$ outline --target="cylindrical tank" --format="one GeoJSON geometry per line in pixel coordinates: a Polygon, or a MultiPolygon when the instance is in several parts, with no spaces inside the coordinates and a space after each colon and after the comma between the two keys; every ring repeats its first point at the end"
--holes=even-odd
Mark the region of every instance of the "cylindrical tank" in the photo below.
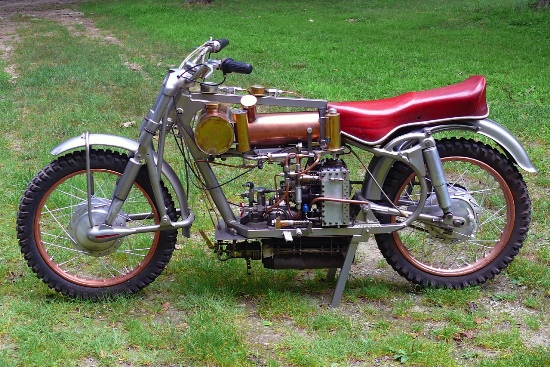
{"type": "Polygon", "coordinates": [[[319,113],[315,112],[290,112],[263,114],[258,114],[256,120],[248,125],[250,144],[253,147],[260,147],[274,145],[278,145],[295,144],[300,142],[307,143],[307,129],[312,128],[312,140],[319,140],[320,132],[319,113]]]}
{"type": "Polygon", "coordinates": [[[222,110],[219,103],[215,102],[208,102],[205,109],[201,115],[195,129],[195,141],[200,150],[211,155],[219,155],[225,153],[230,148],[234,141],[233,127],[227,116],[227,112],[225,108],[222,110]]]}

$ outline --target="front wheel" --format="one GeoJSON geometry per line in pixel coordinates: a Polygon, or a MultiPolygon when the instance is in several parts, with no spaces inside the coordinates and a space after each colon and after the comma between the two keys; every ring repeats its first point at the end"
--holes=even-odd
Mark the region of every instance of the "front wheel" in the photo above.
{"type": "MultiPolygon", "coordinates": [[[[448,190],[451,196],[453,213],[468,219],[461,228],[450,229],[431,223],[417,221],[405,229],[388,234],[376,234],[376,240],[383,255],[391,266],[402,276],[416,284],[454,288],[480,284],[500,273],[518,253],[526,237],[530,220],[531,204],[526,185],[517,169],[507,158],[490,146],[471,140],[453,138],[438,141],[437,145],[447,179],[448,190]]],[[[408,210],[414,209],[420,195],[419,179],[409,167],[397,161],[389,172],[383,188],[394,206],[408,210]]],[[[437,207],[437,199],[432,191],[426,202],[427,210],[437,207]]],[[[382,223],[397,223],[402,219],[395,216],[385,215],[379,218],[382,223]]]]}
{"type": "MultiPolygon", "coordinates": [[[[26,189],[20,203],[17,222],[17,231],[21,250],[29,266],[48,286],[63,294],[82,299],[96,299],[107,296],[134,293],[151,283],[165,268],[174,250],[177,237],[177,230],[141,233],[101,243],[89,241],[85,234],[90,227],[87,202],[87,185],[85,152],[73,152],[55,160],[38,173],[26,189]]],[[[114,187],[124,171],[128,160],[127,156],[110,151],[92,150],[90,154],[90,163],[93,179],[94,194],[92,200],[94,224],[100,224],[106,214],[114,187]]],[[[158,224],[160,220],[151,185],[145,168],[142,168],[120,212],[112,225],[130,228],[158,224]]],[[[163,187],[164,204],[171,219],[176,219],[174,204],[167,190],[163,187]]]]}

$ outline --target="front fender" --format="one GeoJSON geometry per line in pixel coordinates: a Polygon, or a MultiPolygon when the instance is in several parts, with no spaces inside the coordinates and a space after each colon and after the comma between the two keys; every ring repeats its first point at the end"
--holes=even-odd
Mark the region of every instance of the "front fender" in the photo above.
{"type": "MultiPolygon", "coordinates": [[[[90,146],[95,145],[99,145],[124,149],[130,152],[135,152],[139,146],[138,142],[134,140],[120,136],[104,134],[89,134],[88,139],[90,146]]],[[[57,156],[70,150],[85,147],[86,141],[85,134],[80,135],[82,136],[75,137],[61,143],[52,149],[50,153],[57,156]]]]}
{"type": "MultiPolygon", "coordinates": [[[[483,135],[496,142],[517,165],[525,171],[533,173],[537,171],[524,148],[521,144],[506,128],[495,122],[489,119],[476,120],[458,121],[451,124],[445,124],[433,126],[429,128],[431,133],[435,133],[444,131],[461,130],[473,131],[483,135]]],[[[394,162],[391,158],[383,157],[374,157],[370,163],[368,168],[372,175],[366,175],[363,187],[363,195],[369,200],[381,200],[381,188],[377,183],[382,185],[386,177],[394,162]]]]}
{"type": "MultiPolygon", "coordinates": [[[[132,153],[138,150],[139,143],[126,137],[104,134],[88,134],[88,141],[90,146],[96,145],[122,149],[132,153]]],[[[174,191],[181,211],[182,218],[187,218],[190,214],[187,198],[181,182],[173,168],[165,161],[162,162],[162,173],[174,191]]],[[[57,156],[71,150],[86,147],[86,141],[85,134],[75,137],[61,143],[52,149],[50,153],[57,156]]],[[[190,237],[190,227],[184,227],[183,232],[186,237],[190,237]]],[[[155,155],[154,159],[157,161],[158,159],[155,155]]]]}

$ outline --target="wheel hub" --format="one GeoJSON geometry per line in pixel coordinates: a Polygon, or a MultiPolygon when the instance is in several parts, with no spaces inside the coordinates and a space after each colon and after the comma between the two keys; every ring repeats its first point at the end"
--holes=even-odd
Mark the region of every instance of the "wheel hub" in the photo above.
{"type": "MultiPolygon", "coordinates": [[[[465,219],[464,222],[451,219],[451,224],[444,226],[427,224],[425,227],[429,234],[441,240],[445,243],[457,243],[469,240],[474,237],[480,222],[480,218],[481,208],[477,202],[467,190],[461,187],[453,186],[448,188],[451,199],[451,210],[453,214],[453,218],[460,217],[465,219]]],[[[426,206],[431,207],[438,207],[438,203],[435,195],[430,195],[426,202],[426,206]]]]}
{"type": "MultiPolygon", "coordinates": [[[[76,206],[76,208],[72,215],[68,231],[72,238],[74,247],[79,250],[87,253],[91,256],[98,257],[109,255],[118,249],[123,242],[123,238],[119,238],[111,241],[103,242],[95,242],[89,239],[87,234],[91,227],[88,212],[88,203],[85,201],[76,206]]],[[[104,220],[111,202],[110,200],[103,198],[97,198],[93,197],[91,202],[92,210],[92,219],[94,226],[101,224],[104,220]]],[[[113,227],[126,227],[125,215],[118,215],[113,223],[113,227]]]]}

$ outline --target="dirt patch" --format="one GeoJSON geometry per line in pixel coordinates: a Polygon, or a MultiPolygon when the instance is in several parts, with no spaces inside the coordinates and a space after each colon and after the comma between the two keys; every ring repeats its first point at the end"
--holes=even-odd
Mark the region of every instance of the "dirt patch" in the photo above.
{"type": "Polygon", "coordinates": [[[75,5],[85,0],[24,0],[14,1],[0,0],[0,57],[8,64],[4,71],[11,75],[13,79],[18,77],[16,65],[10,62],[14,44],[18,42],[17,29],[21,26],[21,22],[14,20],[20,17],[26,17],[46,19],[56,22],[66,27],[73,36],[84,36],[101,39],[107,42],[122,45],[120,41],[112,35],[101,32],[94,24],[92,20],[83,17],[83,13],[75,10],[75,5]]]}

